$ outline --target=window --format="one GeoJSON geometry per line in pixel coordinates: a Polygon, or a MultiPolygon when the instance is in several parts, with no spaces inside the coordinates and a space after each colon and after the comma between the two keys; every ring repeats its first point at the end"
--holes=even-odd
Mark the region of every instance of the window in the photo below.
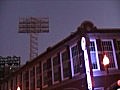
{"type": "Polygon", "coordinates": [[[27,69],[23,74],[23,90],[29,90],[29,71],[27,69]]]}
{"type": "Polygon", "coordinates": [[[31,70],[30,68],[30,77],[33,77],[33,79],[35,74],[35,70],[34,66],[31,70]]]}
{"type": "Polygon", "coordinates": [[[30,90],[35,90],[35,86],[34,79],[31,79],[30,82],[30,90]]]}
{"type": "MultiPolygon", "coordinates": [[[[1,89],[0,87],[0,90],[8,90],[8,82],[5,82],[4,87],[4,89],[1,89]]],[[[16,84],[14,88],[17,88],[17,86],[16,84]]]]}
{"type": "Polygon", "coordinates": [[[113,44],[113,41],[111,40],[102,40],[102,44],[101,42],[102,46],[102,50],[108,57],[110,61],[109,68],[117,68],[116,60],[115,51],[113,44]]]}
{"type": "Polygon", "coordinates": [[[53,57],[51,61],[52,63],[52,72],[53,80],[53,84],[58,83],[60,80],[61,75],[60,77],[61,73],[60,75],[60,59],[58,55],[56,55],[54,56],[53,57]]]}
{"type": "Polygon", "coordinates": [[[21,89],[22,87],[22,72],[20,72],[17,77],[17,86],[18,84],[21,89]]]}
{"type": "Polygon", "coordinates": [[[80,60],[79,53],[78,49],[79,51],[78,46],[79,45],[75,44],[74,45],[70,47],[70,51],[71,61],[72,72],[72,76],[74,76],[76,74],[80,73],[80,60]]]}
{"type": "Polygon", "coordinates": [[[94,90],[104,90],[104,87],[97,87],[99,88],[94,88],[94,90]]]}
{"type": "Polygon", "coordinates": [[[99,68],[99,64],[98,57],[96,44],[95,40],[90,40],[90,54],[92,66],[93,71],[94,70],[98,70],[99,68]]]}
{"type": "Polygon", "coordinates": [[[54,82],[61,80],[60,79],[60,72],[58,71],[60,71],[58,67],[55,68],[54,66],[54,82]]]}
{"type": "Polygon", "coordinates": [[[41,70],[40,64],[37,64],[36,67],[36,82],[37,88],[40,88],[41,82],[40,80],[41,70]]]}
{"type": "Polygon", "coordinates": [[[34,90],[35,88],[35,68],[33,66],[30,70],[30,90],[34,90]]]}
{"type": "Polygon", "coordinates": [[[64,80],[68,79],[71,75],[71,70],[70,65],[69,54],[67,50],[68,49],[64,49],[64,50],[60,52],[60,56],[61,66],[61,70],[62,80],[64,80]]]}
{"type": "Polygon", "coordinates": [[[120,40],[117,40],[117,45],[119,52],[120,50],[120,40]]]}
{"type": "Polygon", "coordinates": [[[13,80],[14,79],[10,80],[10,86],[11,90],[13,90],[13,80]]]}
{"type": "Polygon", "coordinates": [[[120,40],[117,40],[117,51],[119,52],[117,52],[120,58],[120,40]]]}
{"type": "Polygon", "coordinates": [[[43,75],[42,80],[42,84],[43,88],[48,87],[50,85],[51,85],[52,80],[52,76],[51,63],[51,59],[47,59],[49,60],[44,60],[42,63],[42,77],[43,75]]]}
{"type": "Polygon", "coordinates": [[[42,77],[43,75],[42,82],[43,88],[48,86],[47,81],[48,83],[47,70],[47,61],[43,61],[42,68],[42,77]]]}
{"type": "Polygon", "coordinates": [[[13,84],[15,90],[17,87],[17,77],[16,75],[13,79],[13,82],[14,86],[13,84]]]}

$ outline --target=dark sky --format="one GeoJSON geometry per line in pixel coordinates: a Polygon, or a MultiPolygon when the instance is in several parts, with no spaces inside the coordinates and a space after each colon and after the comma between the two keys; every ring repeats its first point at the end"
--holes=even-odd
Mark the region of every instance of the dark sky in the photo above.
{"type": "Polygon", "coordinates": [[[39,54],[45,51],[48,46],[52,46],[60,41],[69,35],[71,32],[76,31],[76,28],[85,20],[89,20],[93,22],[98,28],[120,28],[120,1],[118,0],[1,0],[0,3],[0,56],[9,56],[7,55],[14,56],[12,55],[20,56],[22,60],[22,64],[24,64],[29,58],[29,35],[25,33],[25,34],[18,33],[18,29],[19,17],[26,17],[30,16],[37,17],[44,17],[48,16],[49,18],[49,22],[50,28],[49,26],[50,32],[48,33],[40,33],[39,36],[39,54]]]}

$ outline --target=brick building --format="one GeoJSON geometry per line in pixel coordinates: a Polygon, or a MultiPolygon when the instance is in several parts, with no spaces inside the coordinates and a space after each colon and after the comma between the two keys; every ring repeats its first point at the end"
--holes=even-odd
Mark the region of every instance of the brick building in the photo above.
{"type": "Polygon", "coordinates": [[[29,61],[22,67],[14,73],[3,80],[3,81],[0,85],[1,90],[16,90],[18,86],[23,90],[105,90],[108,88],[119,79],[120,79],[120,29],[115,28],[107,29],[97,28],[94,24],[89,21],[85,21],[78,27],[76,32],[72,33],[67,37],[63,40],[59,42],[55,45],[46,49],[46,51],[34,59],[30,61],[29,61]],[[107,69],[107,73],[103,63],[103,58],[105,54],[108,58],[109,58],[110,62],[107,69]]]}

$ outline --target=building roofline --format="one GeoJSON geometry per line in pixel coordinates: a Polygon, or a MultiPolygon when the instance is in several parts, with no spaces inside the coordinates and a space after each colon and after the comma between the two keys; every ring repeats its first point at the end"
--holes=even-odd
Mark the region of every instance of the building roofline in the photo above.
{"type": "Polygon", "coordinates": [[[27,61],[26,64],[24,64],[21,68],[20,66],[19,70],[15,71],[14,74],[11,75],[13,75],[20,72],[21,71],[29,65],[33,65],[31,64],[33,63],[37,60],[39,59],[37,58],[40,58],[47,54],[48,53],[52,50],[60,46],[71,39],[72,38],[73,38],[77,35],[82,35],[84,33],[89,33],[87,34],[92,33],[120,33],[120,28],[97,28],[93,25],[94,24],[89,21],[85,21],[81,24],[82,25],[78,27],[77,30],[78,31],[73,32],[67,37],[56,44],[51,47],[51,46],[46,49],[47,50],[42,53],[37,57],[30,61],[27,61]]]}
{"type": "MultiPolygon", "coordinates": [[[[87,34],[92,33],[120,33],[120,28],[97,28],[89,21],[84,21],[81,25],[80,27],[77,28],[77,31],[73,32],[67,37],[62,40],[56,44],[47,48],[46,51],[45,51],[39,55],[39,56],[34,59],[30,61],[27,61],[25,65],[25,66],[30,63],[34,62],[36,59],[41,57],[45,55],[45,54],[58,47],[65,42],[69,41],[69,40],[78,34],[82,34],[82,32],[89,33],[87,34]],[[88,26],[89,28],[89,24],[92,24],[89,31],[87,28],[88,26]],[[84,27],[82,27],[83,23],[84,25],[84,27]]],[[[24,68],[24,65],[23,66],[24,68]]]]}

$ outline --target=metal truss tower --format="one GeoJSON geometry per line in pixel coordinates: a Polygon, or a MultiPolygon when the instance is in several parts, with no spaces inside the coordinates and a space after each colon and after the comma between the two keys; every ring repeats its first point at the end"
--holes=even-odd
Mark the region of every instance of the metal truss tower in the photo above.
{"type": "Polygon", "coordinates": [[[49,31],[49,18],[47,17],[42,18],[30,17],[23,17],[19,19],[19,33],[29,33],[30,37],[30,60],[31,60],[38,56],[38,33],[48,33],[49,31]]]}

